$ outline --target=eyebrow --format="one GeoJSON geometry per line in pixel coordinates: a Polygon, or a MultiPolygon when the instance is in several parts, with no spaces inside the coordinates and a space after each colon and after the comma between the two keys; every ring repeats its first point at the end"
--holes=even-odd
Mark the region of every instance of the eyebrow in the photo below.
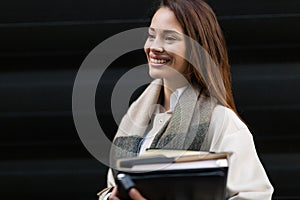
{"type": "MultiPolygon", "coordinates": [[[[163,29],[158,29],[160,30],[164,31],[162,32],[166,34],[171,34],[182,35],[182,34],[178,32],[173,30],[163,29]]],[[[156,30],[157,29],[151,27],[148,29],[155,32],[156,30]]]]}

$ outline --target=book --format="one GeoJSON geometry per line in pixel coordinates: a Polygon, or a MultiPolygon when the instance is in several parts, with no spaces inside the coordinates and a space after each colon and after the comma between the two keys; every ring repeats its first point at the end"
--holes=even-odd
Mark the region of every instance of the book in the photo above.
{"type": "Polygon", "coordinates": [[[225,195],[228,169],[228,157],[231,153],[216,153],[196,151],[158,150],[148,150],[146,153],[138,157],[117,160],[117,168],[115,172],[115,179],[118,186],[118,194],[121,199],[130,199],[127,194],[130,188],[135,187],[147,200],[181,200],[190,199],[212,200],[221,200],[225,199],[225,195]]]}

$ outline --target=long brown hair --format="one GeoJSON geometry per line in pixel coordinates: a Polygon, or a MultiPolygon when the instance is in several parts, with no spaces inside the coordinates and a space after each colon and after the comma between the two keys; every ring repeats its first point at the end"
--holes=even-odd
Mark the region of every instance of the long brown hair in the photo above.
{"type": "Polygon", "coordinates": [[[190,52],[186,53],[194,59],[196,60],[199,66],[194,66],[190,65],[188,68],[188,78],[191,83],[196,84],[206,91],[206,93],[216,98],[220,104],[231,109],[237,113],[232,93],[230,68],[225,40],[215,14],[208,4],[201,0],[161,0],[161,4],[160,7],[166,7],[173,11],[178,21],[181,25],[186,35],[199,43],[207,53],[205,54],[211,57],[209,59],[194,46],[190,46],[190,52]],[[213,64],[208,61],[213,60],[213,64]]]}

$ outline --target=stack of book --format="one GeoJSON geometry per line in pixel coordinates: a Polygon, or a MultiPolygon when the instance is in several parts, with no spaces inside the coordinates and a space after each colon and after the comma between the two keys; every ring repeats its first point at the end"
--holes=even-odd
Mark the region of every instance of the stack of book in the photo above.
{"type": "Polygon", "coordinates": [[[221,200],[225,199],[225,195],[228,169],[228,158],[231,153],[217,153],[193,151],[157,150],[148,150],[144,155],[137,157],[117,160],[117,168],[114,173],[119,192],[120,199],[130,199],[127,194],[129,189],[133,187],[137,188],[144,197],[149,200],[183,200],[187,199],[192,200],[221,200]]]}

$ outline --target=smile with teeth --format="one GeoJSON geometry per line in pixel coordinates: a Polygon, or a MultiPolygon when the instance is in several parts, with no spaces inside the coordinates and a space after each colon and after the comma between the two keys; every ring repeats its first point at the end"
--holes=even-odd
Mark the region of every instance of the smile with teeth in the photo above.
{"type": "Polygon", "coordinates": [[[167,62],[167,60],[165,59],[158,59],[150,58],[150,60],[152,63],[159,64],[163,64],[167,62]]]}

